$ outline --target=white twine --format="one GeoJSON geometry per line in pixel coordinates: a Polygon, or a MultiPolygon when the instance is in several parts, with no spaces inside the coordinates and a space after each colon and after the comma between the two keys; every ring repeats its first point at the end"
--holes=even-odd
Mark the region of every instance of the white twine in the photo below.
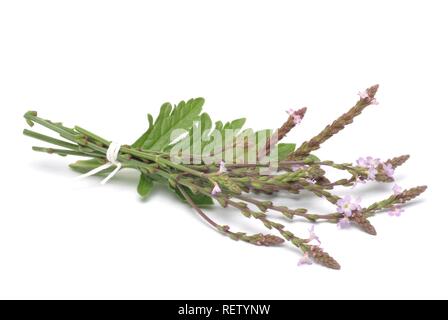
{"type": "Polygon", "coordinates": [[[122,145],[116,142],[111,142],[107,150],[106,155],[108,162],[84,174],[77,177],[77,180],[86,178],[94,175],[115,165],[116,167],[108,176],[101,181],[101,185],[107,183],[111,178],[115,176],[122,167],[122,164],[117,160],[118,156],[121,146],[122,145]]]}

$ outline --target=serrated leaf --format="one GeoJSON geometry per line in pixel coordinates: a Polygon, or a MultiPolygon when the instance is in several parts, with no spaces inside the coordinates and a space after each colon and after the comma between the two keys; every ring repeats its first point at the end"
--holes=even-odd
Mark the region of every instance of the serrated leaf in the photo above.
{"type": "Polygon", "coordinates": [[[235,130],[236,135],[239,131],[244,125],[246,121],[246,119],[244,118],[239,118],[241,119],[236,119],[230,122],[226,123],[226,125],[224,125],[224,130],[228,129],[235,130]]]}
{"type": "Polygon", "coordinates": [[[136,148],[140,148],[147,139],[153,128],[153,119],[152,115],[148,113],[147,116],[148,121],[149,125],[147,131],[135,141],[132,145],[132,147],[136,148]]]}
{"type": "Polygon", "coordinates": [[[214,152],[214,156],[219,159],[220,158],[224,159],[222,150],[225,150],[227,147],[232,149],[231,145],[227,146],[223,144],[227,143],[226,139],[226,130],[233,130],[234,138],[232,141],[232,144],[236,141],[238,135],[245,123],[246,119],[244,118],[240,118],[224,124],[220,121],[216,121],[214,130],[209,133],[208,142],[205,142],[202,146],[203,151],[206,147],[208,151],[220,151],[217,153],[214,152]]]}
{"type": "Polygon", "coordinates": [[[201,127],[203,130],[204,133],[207,130],[211,129],[212,125],[212,121],[210,117],[207,113],[203,113],[200,120],[201,122],[201,127]]]}
{"type": "MultiPolygon", "coordinates": [[[[179,118],[179,114],[185,114],[189,108],[194,108],[197,99],[186,102],[180,102],[178,106],[171,111],[169,104],[162,106],[160,113],[153,127],[153,131],[149,134],[146,141],[143,145],[143,149],[168,152],[183,153],[189,150],[190,154],[195,155],[194,159],[199,158],[198,156],[205,155],[209,163],[210,159],[208,155],[212,156],[211,161],[215,162],[220,160],[233,161],[229,159],[225,159],[226,151],[229,156],[229,149],[233,154],[235,159],[243,157],[247,158],[249,152],[253,153],[255,157],[250,156],[251,161],[256,160],[256,150],[266,143],[267,138],[272,134],[272,130],[262,130],[255,133],[251,130],[247,130],[241,131],[246,121],[245,117],[224,123],[220,121],[215,122],[214,130],[211,130],[212,122],[208,114],[204,113],[199,117],[200,131],[193,117],[188,118],[185,125],[173,125],[173,119],[179,118]],[[174,139],[175,137],[170,136],[174,127],[179,128],[187,129],[188,125],[188,135],[171,145],[169,139],[174,139]],[[252,140],[249,146],[242,148],[238,138],[243,139],[246,134],[252,134],[252,140]],[[233,137],[226,137],[226,130],[233,130],[233,137]]],[[[199,103],[202,108],[203,100],[199,99],[199,103]]],[[[196,115],[201,114],[198,108],[196,115]]]]}
{"type": "Polygon", "coordinates": [[[204,98],[195,98],[197,99],[192,99],[186,102],[182,101],[174,108],[169,104],[162,105],[159,116],[154,124],[153,128],[142,145],[142,149],[154,151],[161,151],[171,143],[170,139],[175,139],[174,132],[178,129],[190,130],[194,122],[198,117],[201,112],[204,102],[204,98]]]}
{"type": "Polygon", "coordinates": [[[209,132],[212,126],[212,122],[210,116],[206,113],[202,113],[199,121],[195,121],[187,136],[174,144],[167,147],[164,151],[169,151],[175,146],[186,146],[184,145],[190,146],[190,151],[196,155],[200,155],[202,150],[202,146],[207,142],[208,138],[209,132]]]}
{"type": "MultiPolygon", "coordinates": [[[[214,203],[212,198],[202,194],[195,194],[191,192],[191,190],[184,188],[183,190],[185,191],[195,204],[199,207],[203,207],[213,205],[214,203]]],[[[178,197],[178,198],[184,202],[188,202],[178,188],[173,187],[169,185],[170,190],[172,190],[178,197]]]]}
{"type": "Polygon", "coordinates": [[[146,197],[150,194],[153,189],[154,185],[153,181],[148,175],[142,174],[141,174],[137,189],[138,192],[141,197],[146,197]]]}

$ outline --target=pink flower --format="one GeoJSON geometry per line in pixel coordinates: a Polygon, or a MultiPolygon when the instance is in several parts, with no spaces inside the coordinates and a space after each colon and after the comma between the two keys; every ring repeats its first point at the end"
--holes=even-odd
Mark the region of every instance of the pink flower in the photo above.
{"type": "Polygon", "coordinates": [[[358,96],[359,95],[361,99],[365,99],[370,97],[367,91],[368,90],[366,90],[358,92],[358,96]]]}
{"type": "Polygon", "coordinates": [[[295,115],[293,116],[294,120],[294,123],[297,125],[301,123],[302,119],[303,118],[299,115],[295,115]]]}
{"type": "Polygon", "coordinates": [[[377,158],[374,158],[370,156],[369,156],[365,158],[360,157],[357,161],[358,166],[366,168],[374,167],[375,169],[380,163],[381,165],[381,160],[377,158]]]}
{"type": "Polygon", "coordinates": [[[372,167],[371,166],[368,170],[368,179],[371,180],[375,180],[376,176],[378,172],[376,168],[372,167]]]}
{"type": "Polygon", "coordinates": [[[291,108],[286,111],[288,115],[292,116],[295,112],[296,111],[291,108]]]}
{"type": "Polygon", "coordinates": [[[382,163],[380,159],[378,158],[374,158],[370,156],[369,155],[366,159],[366,161],[369,167],[377,167],[382,163]]]}
{"type": "Polygon", "coordinates": [[[382,163],[380,159],[367,156],[369,157],[364,158],[360,157],[357,161],[358,166],[368,169],[368,180],[375,180],[376,176],[378,172],[378,166],[382,163]]]}
{"type": "Polygon", "coordinates": [[[359,95],[361,99],[366,99],[369,104],[378,105],[378,101],[373,97],[372,98],[366,90],[358,92],[358,96],[359,95]]]}
{"type": "Polygon", "coordinates": [[[216,195],[220,193],[222,192],[220,191],[222,191],[217,183],[215,183],[211,193],[212,195],[216,195]]]}
{"type": "Polygon", "coordinates": [[[357,200],[352,201],[351,196],[347,195],[345,197],[338,200],[336,204],[337,206],[337,210],[338,212],[343,214],[347,217],[351,217],[354,211],[360,210],[361,208],[360,204],[360,199],[355,199],[357,200]]]}
{"type": "Polygon", "coordinates": [[[392,207],[391,210],[390,209],[388,213],[390,216],[394,216],[399,217],[404,211],[405,210],[398,206],[394,206],[396,207],[392,207]]]}
{"type": "Polygon", "coordinates": [[[310,265],[312,264],[312,260],[309,257],[309,256],[308,252],[305,252],[302,258],[299,260],[298,265],[299,266],[306,265],[310,265]]]}
{"type": "Polygon", "coordinates": [[[361,157],[356,161],[358,166],[366,168],[367,166],[368,168],[367,164],[366,159],[361,157]]]}
{"type": "Polygon", "coordinates": [[[350,226],[350,222],[351,223],[348,217],[343,217],[345,218],[340,219],[338,223],[337,222],[337,227],[341,229],[348,228],[346,227],[350,226]]]}
{"type": "Polygon", "coordinates": [[[225,162],[223,161],[221,161],[219,166],[219,170],[218,173],[223,173],[227,172],[227,170],[225,166],[225,162]]]}
{"type": "Polygon", "coordinates": [[[403,190],[399,185],[395,184],[392,189],[394,194],[395,195],[399,195],[403,190]]]}
{"type": "Polygon", "coordinates": [[[391,163],[385,163],[387,164],[382,164],[383,168],[383,169],[385,173],[388,177],[393,178],[394,170],[394,169],[391,163]]]}
{"type": "Polygon", "coordinates": [[[312,225],[310,229],[307,231],[309,231],[309,235],[308,242],[310,242],[314,240],[319,243],[320,246],[321,244],[321,242],[319,238],[316,234],[314,230],[315,225],[312,225]]]}
{"type": "Polygon", "coordinates": [[[292,117],[293,117],[294,122],[297,126],[298,123],[299,125],[302,120],[302,119],[301,115],[297,113],[297,112],[292,109],[288,109],[290,110],[287,110],[287,113],[292,117]]]}

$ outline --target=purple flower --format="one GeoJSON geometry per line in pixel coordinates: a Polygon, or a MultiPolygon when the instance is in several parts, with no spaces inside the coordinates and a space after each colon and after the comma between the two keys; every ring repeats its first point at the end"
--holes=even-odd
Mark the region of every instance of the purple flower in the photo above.
{"type": "Polygon", "coordinates": [[[395,196],[396,195],[400,195],[398,194],[402,193],[403,190],[399,185],[395,184],[392,189],[395,196]]]}
{"type": "Polygon", "coordinates": [[[379,158],[375,158],[368,156],[366,159],[367,163],[369,167],[377,167],[382,163],[380,159],[379,158]]]}
{"type": "Polygon", "coordinates": [[[368,169],[368,180],[375,180],[376,176],[378,172],[378,166],[382,163],[380,159],[371,157],[372,156],[369,156],[365,158],[360,157],[357,161],[358,166],[368,169]]]}
{"type": "Polygon", "coordinates": [[[214,188],[213,188],[211,193],[212,195],[216,195],[222,192],[221,191],[221,190],[218,184],[216,183],[215,182],[214,188]]]}
{"type": "Polygon", "coordinates": [[[314,230],[315,225],[312,225],[310,229],[307,231],[309,231],[309,235],[308,242],[310,242],[314,240],[319,243],[320,246],[321,244],[321,242],[319,238],[316,234],[314,230]]]}
{"type": "Polygon", "coordinates": [[[368,170],[368,179],[371,180],[375,180],[376,176],[378,172],[378,170],[376,168],[372,167],[371,166],[368,170]]]}
{"type": "Polygon", "coordinates": [[[366,168],[368,167],[367,162],[365,158],[360,157],[357,161],[358,166],[366,168]]]}
{"type": "Polygon", "coordinates": [[[360,210],[361,208],[360,204],[360,199],[357,199],[353,201],[352,200],[351,196],[347,195],[345,197],[338,200],[336,204],[337,206],[337,210],[338,212],[343,214],[347,217],[351,217],[354,211],[360,210]]]}
{"type": "Polygon", "coordinates": [[[219,166],[219,170],[218,173],[223,173],[227,172],[227,170],[225,166],[225,162],[223,161],[221,161],[219,166]]]}
{"type": "Polygon", "coordinates": [[[302,258],[299,260],[298,265],[299,266],[306,265],[310,265],[312,264],[312,260],[309,257],[309,256],[308,252],[305,252],[302,258]]]}
{"type": "Polygon", "coordinates": [[[340,219],[338,223],[337,222],[337,227],[341,229],[348,228],[346,227],[350,226],[350,222],[351,223],[348,217],[343,217],[345,218],[340,219]]]}
{"type": "Polygon", "coordinates": [[[369,156],[365,158],[360,157],[357,161],[358,166],[366,168],[374,167],[375,169],[380,163],[381,165],[381,160],[377,158],[374,158],[370,156],[369,156]]]}
{"type": "Polygon", "coordinates": [[[395,206],[390,209],[388,213],[390,216],[394,216],[398,217],[404,212],[404,208],[403,210],[400,206],[395,206]]]}
{"type": "Polygon", "coordinates": [[[390,163],[385,163],[387,164],[382,164],[383,168],[383,169],[385,173],[388,177],[393,178],[394,170],[393,165],[390,163]]]}

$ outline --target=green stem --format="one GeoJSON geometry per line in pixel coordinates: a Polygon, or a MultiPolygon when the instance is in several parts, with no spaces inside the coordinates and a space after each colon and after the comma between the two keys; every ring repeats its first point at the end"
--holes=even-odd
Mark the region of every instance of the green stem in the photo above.
{"type": "Polygon", "coordinates": [[[51,137],[32,131],[33,130],[24,129],[23,132],[24,135],[52,144],[60,146],[66,148],[74,150],[78,150],[79,149],[79,145],[66,142],[66,141],[61,140],[51,137]]]}

